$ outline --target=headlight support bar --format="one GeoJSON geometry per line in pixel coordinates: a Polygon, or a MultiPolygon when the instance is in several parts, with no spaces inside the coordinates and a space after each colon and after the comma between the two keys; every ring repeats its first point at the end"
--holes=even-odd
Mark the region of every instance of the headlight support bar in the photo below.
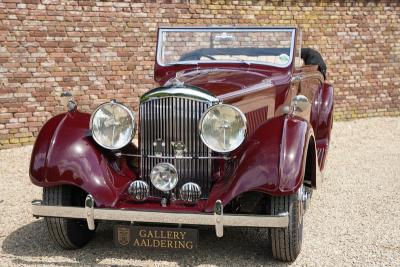
{"type": "Polygon", "coordinates": [[[133,154],[118,152],[117,153],[116,151],[115,156],[120,157],[124,156],[131,157],[149,158],[164,159],[214,159],[231,160],[235,158],[236,157],[220,156],[165,156],[147,155],[133,154]]]}

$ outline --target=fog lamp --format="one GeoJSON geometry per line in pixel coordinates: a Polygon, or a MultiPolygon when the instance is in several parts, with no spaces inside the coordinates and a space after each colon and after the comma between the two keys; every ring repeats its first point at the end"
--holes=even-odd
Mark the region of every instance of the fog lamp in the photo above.
{"type": "Polygon", "coordinates": [[[128,191],[136,201],[142,201],[146,200],[149,194],[149,188],[147,183],[141,180],[135,180],[137,181],[133,181],[129,187],[128,191]]]}
{"type": "Polygon", "coordinates": [[[189,204],[193,204],[197,203],[200,198],[201,194],[201,190],[200,186],[195,183],[189,182],[183,185],[180,190],[180,197],[185,203],[189,204]]]}
{"type": "Polygon", "coordinates": [[[178,174],[176,169],[172,164],[168,163],[158,163],[152,170],[150,174],[150,178],[153,185],[159,190],[166,192],[171,190],[174,189],[178,182],[178,174]]]}

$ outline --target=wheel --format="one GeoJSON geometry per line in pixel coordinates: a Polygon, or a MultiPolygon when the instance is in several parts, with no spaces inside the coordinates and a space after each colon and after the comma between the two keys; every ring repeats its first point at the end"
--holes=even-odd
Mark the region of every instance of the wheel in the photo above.
{"type": "MultiPolygon", "coordinates": [[[[291,262],[295,260],[299,254],[301,249],[303,236],[303,215],[304,205],[302,200],[297,193],[292,195],[286,196],[271,197],[271,214],[276,215],[282,212],[289,211],[289,225],[285,228],[271,228],[270,231],[272,254],[275,259],[287,262],[291,262]]],[[[299,189],[299,194],[304,195],[303,187],[299,189]]]]}
{"type": "MultiPolygon", "coordinates": [[[[55,218],[46,217],[45,220],[51,239],[62,248],[67,249],[76,249],[84,246],[93,238],[95,231],[89,230],[87,224],[86,220],[77,219],[55,218]]],[[[65,206],[84,206],[85,197],[85,193],[78,190],[70,186],[54,186],[56,187],[43,188],[43,201],[44,205],[65,206]]]]}

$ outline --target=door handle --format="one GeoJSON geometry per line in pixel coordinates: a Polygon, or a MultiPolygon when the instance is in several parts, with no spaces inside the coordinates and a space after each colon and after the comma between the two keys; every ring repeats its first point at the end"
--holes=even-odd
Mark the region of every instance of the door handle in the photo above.
{"type": "Polygon", "coordinates": [[[301,77],[298,75],[294,76],[292,76],[291,81],[291,82],[295,83],[299,83],[301,81],[301,77]]]}

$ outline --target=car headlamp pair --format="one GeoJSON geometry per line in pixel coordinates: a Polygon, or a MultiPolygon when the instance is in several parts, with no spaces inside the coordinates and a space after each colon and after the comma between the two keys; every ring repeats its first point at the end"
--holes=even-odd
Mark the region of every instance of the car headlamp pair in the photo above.
{"type": "MultiPolygon", "coordinates": [[[[230,152],[238,148],[243,142],[246,136],[247,128],[245,115],[237,108],[233,106],[224,104],[217,104],[208,109],[203,115],[200,120],[199,125],[200,136],[205,145],[214,151],[222,153],[230,152]]],[[[127,145],[133,139],[135,132],[135,120],[133,112],[125,106],[114,101],[101,104],[94,112],[91,117],[90,126],[94,140],[103,147],[109,149],[119,149],[127,145]]]]}

